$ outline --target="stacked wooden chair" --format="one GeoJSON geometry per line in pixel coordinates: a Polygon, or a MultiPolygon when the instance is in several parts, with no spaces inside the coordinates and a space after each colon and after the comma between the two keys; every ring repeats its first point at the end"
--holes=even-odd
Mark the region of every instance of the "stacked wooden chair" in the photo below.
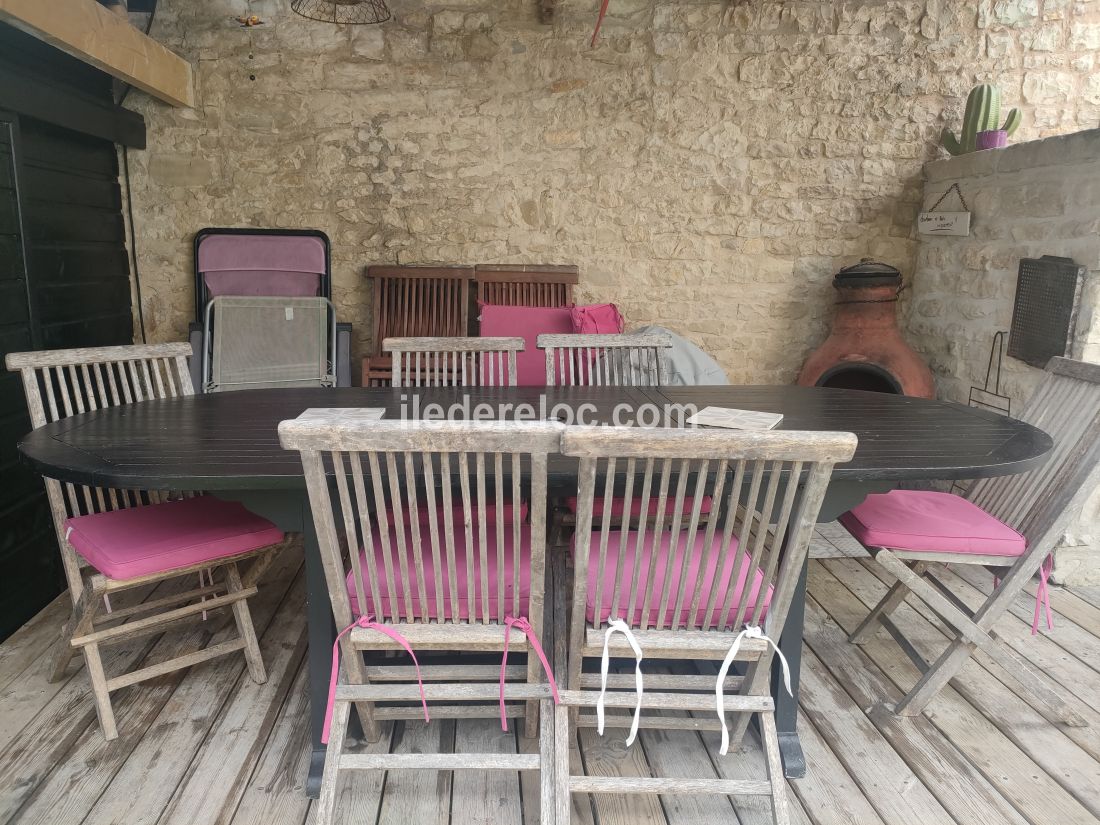
{"type": "Polygon", "coordinates": [[[539,710],[555,693],[551,670],[540,645],[544,613],[547,457],[558,450],[562,425],[554,423],[470,422],[353,422],[321,419],[283,421],[279,429],[282,446],[300,451],[338,635],[326,735],[328,747],[317,817],[318,825],[332,822],[338,779],[344,771],[422,769],[541,770],[544,823],[552,816],[552,713],[539,710]],[[365,755],[347,752],[346,728],[353,703],[368,740],[380,736],[379,720],[434,713],[454,717],[523,716],[529,737],[541,729],[541,748],[537,754],[469,754],[365,755]],[[503,656],[499,667],[470,662],[461,656],[423,670],[415,654],[427,651],[461,654],[494,652],[503,656]],[[406,651],[412,663],[364,662],[363,652],[406,651]],[[509,652],[527,653],[527,666],[507,665],[509,652]],[[325,473],[332,467],[333,485],[325,473]]]}
{"type": "Polygon", "coordinates": [[[392,354],[392,387],[445,386],[515,386],[517,381],[517,353],[524,350],[523,338],[501,337],[415,337],[411,338],[389,338],[382,342],[382,350],[392,354]]]}
{"type": "Polygon", "coordinates": [[[363,361],[362,386],[387,386],[392,379],[391,358],[381,349],[386,338],[463,336],[468,335],[470,290],[473,268],[460,266],[426,266],[372,265],[367,268],[372,294],[372,344],[374,351],[363,361]]]}
{"type": "Polygon", "coordinates": [[[1038,629],[1042,598],[1049,598],[1046,580],[1049,569],[1044,562],[1058,545],[1070,523],[1100,479],[1100,365],[1054,357],[1020,418],[1051,434],[1056,442],[1048,459],[1031,472],[977,481],[962,497],[951,493],[900,490],[872,496],[839,519],[897,581],[850,638],[859,644],[882,622],[899,638],[905,638],[889,617],[909,593],[919,597],[959,634],[931,665],[903,645],[924,673],[896,708],[899,715],[917,715],[963,666],[976,648],[983,651],[1047,705],[1051,712],[1070,725],[1085,723],[1038,673],[994,638],[991,631],[1037,572],[1041,576],[1032,632],[1038,629]],[[970,611],[935,575],[938,564],[978,565],[992,569],[1000,582],[978,610],[970,611]]]}
{"type": "MultiPolygon", "coordinates": [[[[72,617],[64,627],[51,679],[60,680],[75,650],[81,651],[87,666],[100,725],[107,739],[118,737],[110,693],[125,687],[226,654],[243,652],[252,678],[261,683],[267,679],[247,601],[257,593],[256,583],[284,536],[274,525],[234,503],[190,492],[140,491],[91,487],[45,478],[45,484],[73,608],[72,617]],[[159,631],[220,608],[230,608],[238,637],[172,659],[112,677],[104,673],[102,647],[159,631]],[[161,593],[132,605],[111,610],[111,596],[177,578],[198,576],[199,587],[161,593]]],[[[192,354],[189,343],[12,353],[6,356],[7,369],[20,371],[33,427],[40,427],[72,415],[130,403],[194,394],[187,359],[192,354]]]]}
{"type": "Polygon", "coordinates": [[[550,265],[480,264],[475,267],[474,277],[477,301],[481,303],[515,306],[548,307],[567,307],[573,304],[573,288],[579,281],[579,269],[572,265],[550,265]]]}

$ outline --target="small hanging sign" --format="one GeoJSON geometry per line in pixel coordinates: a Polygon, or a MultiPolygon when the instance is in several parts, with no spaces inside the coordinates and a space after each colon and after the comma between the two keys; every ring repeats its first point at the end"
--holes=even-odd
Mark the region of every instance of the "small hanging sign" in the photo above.
{"type": "Polygon", "coordinates": [[[928,235],[969,236],[971,213],[956,182],[936,201],[928,211],[920,213],[918,217],[918,233],[928,235]],[[956,193],[965,211],[957,212],[939,212],[935,211],[953,190],[956,193]]]}

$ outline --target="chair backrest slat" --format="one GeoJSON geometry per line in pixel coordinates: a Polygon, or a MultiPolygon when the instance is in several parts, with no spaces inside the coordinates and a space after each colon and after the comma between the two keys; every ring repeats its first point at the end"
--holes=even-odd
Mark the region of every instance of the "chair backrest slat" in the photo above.
{"type": "Polygon", "coordinates": [[[392,381],[394,387],[423,386],[515,386],[517,381],[517,353],[524,351],[524,339],[517,337],[462,337],[422,338],[388,338],[383,343],[383,350],[392,353],[392,381]]]}
{"type": "Polygon", "coordinates": [[[671,337],[661,334],[626,335],[610,334],[542,334],[537,337],[537,346],[545,351],[546,379],[547,386],[660,386],[665,380],[662,353],[673,345],[671,337]]]}
{"type": "Polygon", "coordinates": [[[501,624],[508,615],[526,615],[534,627],[541,623],[545,553],[546,493],[546,456],[558,449],[562,425],[551,422],[348,422],[336,418],[284,422],[279,429],[282,446],[301,451],[336,621],[343,627],[353,620],[349,586],[360,611],[396,623],[447,622],[501,624]],[[531,567],[529,592],[524,593],[527,565],[531,567]],[[522,521],[523,503],[530,504],[529,520],[522,521]],[[336,478],[330,487],[326,466],[336,478]],[[373,501],[368,498],[367,484],[373,489],[373,501]]]}
{"type": "Polygon", "coordinates": [[[1047,432],[1054,439],[1054,446],[1044,463],[1029,472],[977,481],[968,492],[968,498],[988,512],[1021,532],[1029,540],[1029,546],[1040,542],[1056,521],[1062,520],[1058,508],[1065,497],[1062,489],[1080,483],[1100,461],[1100,444],[1096,435],[1100,430],[1100,366],[1056,357],[1047,368],[1047,374],[1025,406],[1020,419],[1047,432]]]}
{"type": "Polygon", "coordinates": [[[834,463],[850,460],[857,440],[850,433],[756,432],[722,432],[676,429],[569,427],[562,436],[562,453],[580,459],[578,491],[574,597],[571,619],[571,644],[580,645],[589,605],[594,605],[592,627],[603,628],[611,618],[621,618],[635,629],[690,632],[739,630],[744,624],[761,622],[769,589],[773,588],[765,619],[773,632],[782,627],[794,588],[788,579],[799,574],[834,463]],[[612,496],[622,496],[622,518],[610,516],[612,496]],[[593,518],[597,486],[602,490],[602,517],[593,518]],[[702,520],[703,499],[712,496],[706,522],[702,520]]]}

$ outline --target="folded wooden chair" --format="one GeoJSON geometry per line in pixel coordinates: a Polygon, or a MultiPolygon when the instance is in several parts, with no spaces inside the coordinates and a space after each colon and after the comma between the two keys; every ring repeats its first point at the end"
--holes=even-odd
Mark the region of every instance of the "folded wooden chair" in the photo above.
{"type": "MultiPolygon", "coordinates": [[[[242,505],[190,492],[139,491],[91,487],[44,478],[74,610],[64,629],[50,680],[60,680],[75,650],[81,650],[88,668],[100,724],[108,741],[118,736],[110,695],[115,690],[222,655],[243,651],[253,680],[266,682],[265,670],[246,599],[257,594],[256,581],[285,537],[272,523],[247,511],[242,505]],[[101,646],[164,630],[168,626],[225,606],[231,609],[239,637],[176,658],[112,677],[104,674],[101,646]],[[110,595],[174,578],[196,575],[200,586],[112,611],[110,595]],[[238,564],[251,562],[243,574],[238,564]]],[[[73,415],[125,404],[194,394],[186,358],[192,353],[188,343],[10,353],[6,358],[7,369],[21,372],[32,425],[37,428],[73,415]]]]}
{"type": "Polygon", "coordinates": [[[557,693],[540,643],[544,613],[547,456],[559,450],[560,423],[347,421],[336,418],[282,421],[278,431],[284,448],[300,450],[338,635],[326,732],[328,747],[317,817],[318,825],[329,823],[334,813],[338,777],[343,771],[417,769],[541,770],[544,822],[551,822],[552,712],[538,707],[557,693]],[[345,730],[354,703],[367,739],[380,737],[378,720],[436,715],[451,717],[525,717],[527,735],[541,734],[539,754],[470,754],[362,755],[345,752],[345,730]],[[500,653],[500,666],[469,663],[466,656],[421,669],[417,656],[429,651],[457,653],[500,653]],[[407,660],[363,660],[365,651],[406,651],[407,660]],[[527,665],[507,665],[509,652],[527,653],[527,665]],[[523,501],[530,501],[529,521],[522,519],[523,501]]]}
{"type": "Polygon", "coordinates": [[[382,351],[392,353],[392,385],[396,387],[443,386],[517,386],[517,353],[524,351],[524,339],[516,337],[413,337],[409,338],[386,338],[382,344],[382,351]]]}
{"type": "Polygon", "coordinates": [[[1071,520],[1100,481],[1100,365],[1056,357],[1047,365],[1047,374],[1022,412],[1021,419],[1051,434],[1055,445],[1046,461],[1030,472],[976,481],[963,497],[950,493],[901,490],[871,497],[839,519],[897,581],[850,638],[856,644],[866,640],[879,622],[889,625],[898,638],[905,637],[889,618],[910,592],[920,598],[959,634],[931,666],[906,645],[902,645],[924,674],[895,709],[901,715],[916,715],[959,670],[977,647],[1012,674],[1068,725],[1086,724],[1030,666],[995,639],[991,630],[1037,571],[1041,578],[1032,632],[1037,629],[1043,600],[1049,599],[1046,560],[1060,542],[1071,520]],[[978,564],[991,569],[1000,581],[984,603],[972,612],[935,576],[936,564],[978,564]]]}
{"type": "Polygon", "coordinates": [[[774,822],[788,823],[786,793],[769,684],[771,658],[788,612],[834,463],[849,460],[857,442],[849,433],[757,432],[667,429],[575,427],[563,433],[562,453],[580,459],[571,607],[567,616],[555,615],[555,634],[568,632],[567,684],[554,715],[558,823],[568,823],[571,792],[608,793],[767,795],[772,798],[774,822]],[[630,727],[629,746],[641,725],[723,731],[721,753],[740,742],[752,714],[759,717],[768,781],[572,776],[568,760],[572,709],[578,725],[630,727]],[[656,523],[616,521],[607,508],[595,519],[593,507],[599,493],[607,500],[616,486],[624,484],[638,492],[642,513],[656,499],[656,523]],[[644,675],[642,660],[705,660],[722,663],[717,675],[644,675]],[[608,673],[609,656],[636,660],[635,674],[608,673]],[[700,524],[701,502],[708,489],[714,501],[711,520],[700,524]],[[729,675],[735,660],[745,666],[744,675],[729,675]],[[634,709],[631,715],[605,715],[605,708],[615,711],[634,709]],[[696,503],[681,517],[689,493],[696,503]],[[727,733],[727,713],[735,715],[731,733],[727,733]],[[673,529],[663,527],[666,511],[673,529]],[[684,711],[707,712],[689,718],[684,711]]]}

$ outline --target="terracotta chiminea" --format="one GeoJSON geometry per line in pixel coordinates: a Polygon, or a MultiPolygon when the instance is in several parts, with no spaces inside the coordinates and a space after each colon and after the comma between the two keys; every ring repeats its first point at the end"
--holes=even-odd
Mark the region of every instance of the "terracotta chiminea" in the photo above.
{"type": "Polygon", "coordinates": [[[807,360],[797,380],[799,385],[868,390],[929,398],[934,397],[935,389],[932,375],[926,364],[903,338],[897,324],[896,305],[902,282],[901,273],[894,267],[864,258],[859,264],[841,270],[834,276],[833,285],[838,292],[836,317],[831,335],[807,360]]]}

